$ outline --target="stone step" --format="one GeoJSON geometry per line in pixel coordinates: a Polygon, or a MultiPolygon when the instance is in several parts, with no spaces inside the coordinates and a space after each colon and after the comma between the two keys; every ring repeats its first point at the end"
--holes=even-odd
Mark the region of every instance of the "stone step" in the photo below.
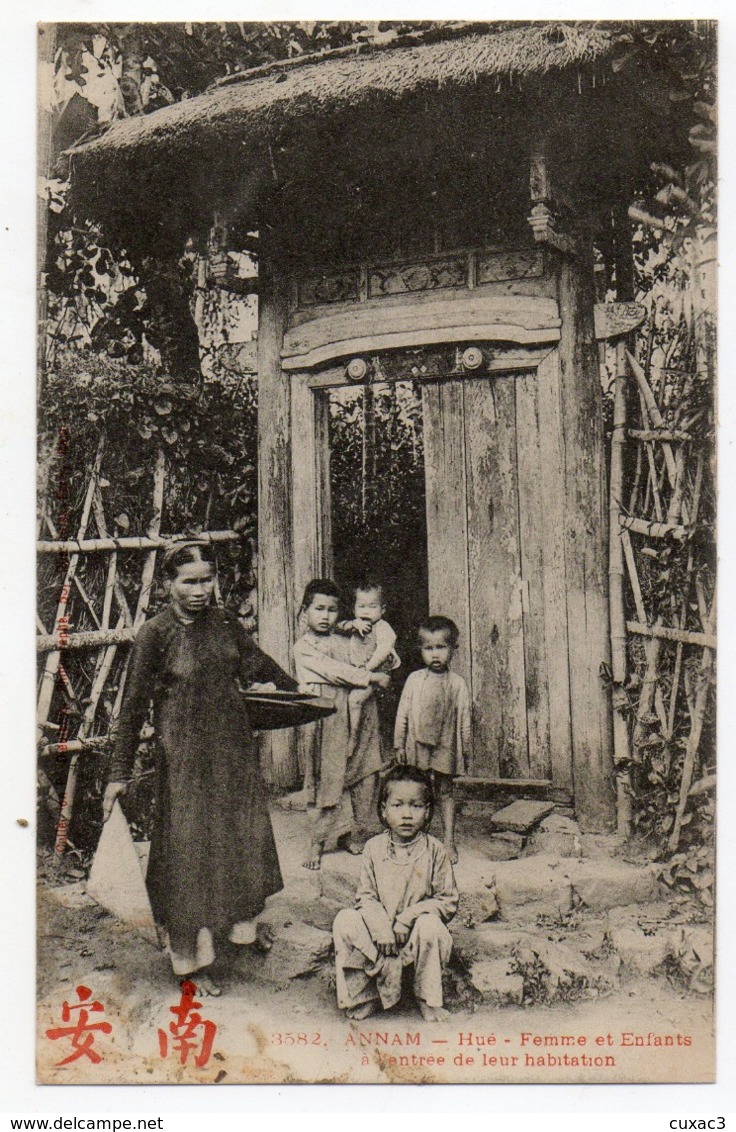
{"type": "Polygon", "coordinates": [[[498,900],[500,917],[506,921],[533,922],[541,915],[551,917],[567,915],[575,903],[597,912],[628,905],[656,901],[661,894],[655,867],[650,865],[638,866],[616,859],[590,860],[536,855],[494,864],[495,891],[498,900]]]}
{"type": "Polygon", "coordinates": [[[565,866],[558,858],[538,856],[494,863],[493,876],[500,917],[503,921],[536,922],[539,916],[560,917],[570,912],[573,902],[571,881],[565,866]]]}
{"type": "Polygon", "coordinates": [[[282,983],[317,972],[330,960],[332,949],[332,934],[298,922],[283,927],[278,933],[260,969],[259,975],[269,982],[282,983]]]}
{"type": "Polygon", "coordinates": [[[526,835],[548,815],[554,810],[554,804],[549,802],[524,800],[518,800],[493,814],[491,818],[491,828],[497,830],[507,830],[519,834],[526,835]]]}
{"type": "Polygon", "coordinates": [[[589,909],[603,911],[629,905],[656,901],[663,895],[663,888],[658,881],[656,865],[635,865],[616,858],[594,859],[567,862],[576,898],[589,909]]]}
{"type": "Polygon", "coordinates": [[[520,834],[504,830],[491,833],[483,841],[483,852],[489,859],[502,861],[516,859],[525,851],[525,838],[520,834]]]}
{"type": "Polygon", "coordinates": [[[567,817],[552,813],[543,819],[531,833],[525,844],[523,855],[528,856],[536,854],[565,857],[577,857],[586,856],[580,828],[577,822],[567,817]]]}
{"type": "Polygon", "coordinates": [[[512,962],[508,959],[496,959],[494,960],[481,960],[473,963],[469,973],[471,983],[481,995],[484,1001],[499,1006],[522,1005],[524,993],[524,980],[522,975],[514,972],[512,962]]]}
{"type": "MultiPolygon", "coordinates": [[[[460,860],[455,870],[461,897],[457,920],[470,927],[497,918],[509,923],[534,923],[541,916],[560,919],[578,905],[597,913],[629,905],[648,904],[661,898],[663,891],[657,879],[655,866],[630,864],[618,858],[589,859],[540,854],[497,862],[461,847],[460,860]]],[[[317,926],[325,925],[332,907],[353,907],[360,871],[360,859],[345,852],[324,854],[320,871],[305,879],[304,884],[316,884],[316,892],[308,892],[302,904],[311,904],[316,894],[322,902],[306,913],[317,926]]],[[[554,827],[546,832],[567,836],[573,830],[554,827]]],[[[293,892],[290,898],[299,900],[293,892]]]]}
{"type": "Polygon", "coordinates": [[[321,868],[314,874],[320,895],[324,899],[335,902],[342,907],[353,907],[361,869],[361,858],[344,851],[324,854],[321,861],[321,868]]]}

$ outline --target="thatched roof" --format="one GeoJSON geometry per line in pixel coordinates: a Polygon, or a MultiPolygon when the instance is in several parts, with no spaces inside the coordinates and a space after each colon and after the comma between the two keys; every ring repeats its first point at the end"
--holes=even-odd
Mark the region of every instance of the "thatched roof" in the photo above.
{"type": "Polygon", "coordinates": [[[558,24],[538,24],[491,34],[472,34],[456,39],[408,47],[379,50],[358,47],[352,55],[303,56],[293,68],[275,65],[264,75],[244,73],[238,81],[214,87],[203,94],[146,115],[116,122],[105,134],[77,151],[93,163],[114,153],[126,158],[144,149],[150,152],[167,151],[188,145],[204,132],[227,137],[236,128],[251,144],[270,139],[287,121],[356,106],[377,96],[396,101],[423,89],[473,85],[483,78],[538,75],[593,63],[611,52],[614,37],[602,27],[558,24]]]}
{"type": "Polygon", "coordinates": [[[239,183],[250,178],[253,201],[264,191],[254,183],[259,171],[276,176],[273,157],[293,166],[311,160],[325,167],[353,129],[363,133],[353,144],[359,154],[369,133],[373,140],[396,124],[397,116],[442,97],[442,108],[426,113],[444,118],[448,99],[483,97],[486,106],[503,103],[502,95],[522,92],[543,107],[550,82],[578,93],[615,78],[612,65],[620,35],[613,25],[544,22],[494,30],[492,25],[471,25],[439,41],[381,48],[365,45],[276,64],[221,81],[200,95],[146,115],[117,121],[101,136],[72,150],[72,190],[79,210],[121,232],[142,227],[161,236],[178,231],[216,206],[239,183]]]}

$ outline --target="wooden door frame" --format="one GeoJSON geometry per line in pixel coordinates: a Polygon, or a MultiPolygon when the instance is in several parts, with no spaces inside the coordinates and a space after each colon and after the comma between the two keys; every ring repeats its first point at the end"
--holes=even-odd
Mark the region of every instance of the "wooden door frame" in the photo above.
{"type": "Polygon", "coordinates": [[[328,432],[329,410],[328,392],[312,384],[313,375],[302,372],[291,375],[292,465],[292,496],[294,581],[297,603],[307,583],[314,577],[330,577],[332,570],[331,509],[331,495],[329,471],[329,443],[328,432]]]}
{"type": "MultiPolygon", "coordinates": [[[[536,371],[546,394],[539,399],[548,427],[559,428],[563,455],[555,507],[563,512],[562,537],[557,552],[565,557],[565,592],[554,599],[562,602],[559,613],[561,635],[568,636],[566,665],[570,699],[569,720],[555,714],[553,721],[559,735],[570,733],[570,775],[563,788],[572,787],[579,818],[588,829],[605,830],[613,820],[610,707],[597,670],[607,655],[607,598],[600,575],[605,566],[599,546],[606,533],[595,528],[598,476],[603,467],[595,461],[597,441],[593,441],[586,465],[573,455],[569,438],[580,434],[584,408],[590,417],[599,396],[597,382],[591,379],[592,370],[569,360],[575,353],[571,342],[572,332],[563,326],[562,340],[524,346],[510,341],[482,375],[536,371]],[[593,592],[577,580],[580,572],[597,576],[593,592]],[[581,491],[588,509],[584,516],[594,529],[582,532],[581,491]],[[583,656],[587,663],[577,665],[573,659],[583,656]]],[[[328,427],[329,389],[352,384],[346,378],[344,362],[334,362],[319,370],[292,370],[288,376],[291,387],[292,450],[292,522],[295,589],[298,597],[311,577],[330,575],[332,569],[328,427]]],[[[445,380],[471,380],[480,374],[448,374],[445,380]]]]}
{"type": "MultiPolygon", "coordinates": [[[[331,499],[329,468],[329,390],[341,387],[357,387],[345,376],[345,366],[332,364],[317,370],[300,370],[289,373],[291,392],[291,473],[293,549],[295,602],[299,599],[308,581],[314,577],[331,575],[333,564],[332,548],[331,499]]],[[[483,377],[501,373],[517,373],[537,370],[553,351],[556,344],[550,343],[525,347],[509,341],[504,354],[493,359],[483,377]]],[[[482,375],[469,371],[465,376],[448,373],[446,380],[472,380],[482,375]]]]}

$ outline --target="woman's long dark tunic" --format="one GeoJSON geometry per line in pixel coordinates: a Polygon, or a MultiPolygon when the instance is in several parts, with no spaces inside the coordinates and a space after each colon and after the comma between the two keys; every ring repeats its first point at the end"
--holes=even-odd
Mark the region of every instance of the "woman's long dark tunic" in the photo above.
{"type": "Polygon", "coordinates": [[[237,922],[252,918],[262,910],[266,897],[283,887],[255,744],[244,698],[238,691],[254,682],[272,682],[282,689],[296,689],[296,682],[254,644],[236,619],[215,608],[208,608],[190,624],[181,623],[171,607],[144,624],[135,640],[110,779],[123,780],[130,776],[141,729],[153,700],[156,736],[157,802],[147,881],[155,921],[166,928],[173,951],[194,954],[199,928],[209,928],[216,942],[237,922]]]}

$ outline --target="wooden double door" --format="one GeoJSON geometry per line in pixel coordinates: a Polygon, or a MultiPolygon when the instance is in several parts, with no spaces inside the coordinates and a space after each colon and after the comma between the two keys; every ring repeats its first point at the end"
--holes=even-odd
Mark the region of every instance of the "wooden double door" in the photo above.
{"type": "MultiPolygon", "coordinates": [[[[564,527],[565,490],[557,349],[547,347],[518,364],[483,377],[468,375],[424,382],[422,392],[430,612],[448,615],[459,625],[461,643],[453,666],[468,682],[472,694],[474,738],[471,772],[476,777],[546,779],[565,793],[572,792],[571,716],[565,572],[564,527]]],[[[294,374],[292,409],[294,465],[294,550],[298,581],[332,569],[329,496],[328,389],[336,380],[294,374]]]]}

